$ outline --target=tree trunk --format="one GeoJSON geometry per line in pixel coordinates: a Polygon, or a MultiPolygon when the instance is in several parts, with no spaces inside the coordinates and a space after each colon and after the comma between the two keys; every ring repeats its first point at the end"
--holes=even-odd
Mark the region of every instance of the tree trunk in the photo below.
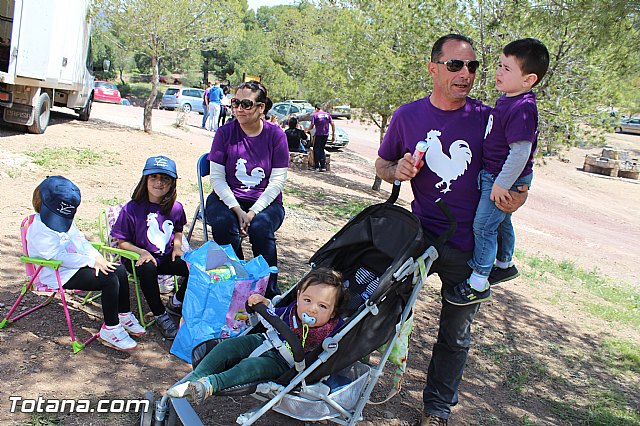
{"type": "MultiPolygon", "coordinates": [[[[379,140],[379,144],[381,144],[383,140],[386,131],[388,120],[388,116],[386,115],[381,115],[380,134],[379,140]]],[[[378,191],[380,190],[382,179],[376,174],[372,188],[373,190],[378,191]]]]}
{"type": "Polygon", "coordinates": [[[159,76],[158,61],[158,57],[152,54],[151,59],[152,76],[151,83],[151,91],[148,98],[146,99],[144,107],[143,125],[144,131],[148,133],[152,132],[152,112],[155,101],[157,94],[158,80],[159,76]]]}

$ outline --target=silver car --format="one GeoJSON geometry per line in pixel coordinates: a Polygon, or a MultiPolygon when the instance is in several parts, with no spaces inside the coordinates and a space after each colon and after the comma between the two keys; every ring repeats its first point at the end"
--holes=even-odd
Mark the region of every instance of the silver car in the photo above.
{"type": "MultiPolygon", "coordinates": [[[[341,127],[335,126],[335,141],[331,141],[331,134],[330,134],[326,144],[326,148],[331,149],[339,149],[343,148],[347,146],[349,142],[349,137],[347,132],[343,129],[341,127]]],[[[311,143],[311,139],[315,134],[315,126],[310,132],[311,137],[307,141],[303,141],[307,150],[311,143]]],[[[310,121],[303,121],[299,123],[306,129],[310,126],[310,121]]]]}
{"type": "Polygon", "coordinates": [[[624,118],[620,119],[618,124],[616,125],[614,130],[619,133],[621,132],[630,133],[640,134],[640,117],[633,117],[631,118],[624,118]]]}
{"type": "Polygon", "coordinates": [[[171,87],[166,90],[164,94],[159,108],[168,110],[181,109],[186,112],[195,111],[203,115],[204,109],[203,102],[204,90],[196,88],[181,88],[171,87]]]}

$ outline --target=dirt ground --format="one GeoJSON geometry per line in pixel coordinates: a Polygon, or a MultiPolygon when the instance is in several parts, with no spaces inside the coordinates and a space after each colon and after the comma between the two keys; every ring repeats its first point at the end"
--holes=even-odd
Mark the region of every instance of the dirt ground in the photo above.
{"type": "MultiPolygon", "coordinates": [[[[554,410],[562,401],[584,403],[595,382],[598,387],[613,383],[639,410],[640,392],[633,378],[614,377],[587,354],[598,351],[601,340],[614,337],[640,344],[640,330],[586,315],[572,296],[576,291],[555,278],[538,274],[523,264],[523,278],[495,288],[493,300],[484,304],[474,325],[474,342],[460,390],[460,401],[449,424],[541,424],[548,425],[576,423],[554,410]],[[529,369],[531,378],[516,390],[504,368],[529,369]],[[542,364],[547,373],[537,381],[534,376],[542,364]]],[[[138,180],[146,157],[164,153],[176,161],[180,176],[178,198],[185,206],[189,223],[198,203],[195,169],[197,157],[210,149],[211,135],[197,126],[199,117],[193,117],[185,130],[171,127],[174,114],[154,111],[155,134],[140,132],[139,108],[96,104],[91,121],[82,123],[65,114],[55,113],[45,135],[31,135],[0,127],[0,193],[7,197],[0,211],[0,316],[4,317],[17,296],[24,272],[20,262],[19,222],[31,211],[31,190],[47,175],[62,174],[74,181],[83,193],[76,221],[91,239],[97,240],[97,216],[101,209],[115,201],[126,201],[138,180]],[[89,149],[88,159],[67,159],[51,170],[35,164],[31,154],[57,148],[89,149]]],[[[170,346],[152,326],[148,335],[138,340],[141,348],[131,353],[116,352],[96,342],[75,356],[71,353],[61,308],[56,303],[0,331],[0,355],[4,361],[0,397],[0,424],[62,424],[129,425],[138,422],[135,414],[108,414],[73,417],[67,415],[10,413],[9,397],[36,398],[126,399],[141,398],[147,389],[159,396],[172,383],[190,371],[191,367],[169,353],[170,346]]],[[[640,271],[637,265],[640,235],[640,181],[582,173],[584,155],[600,149],[573,149],[559,158],[550,158],[537,168],[533,191],[526,205],[514,216],[519,248],[529,256],[548,256],[556,261],[568,260],[589,271],[594,270],[620,284],[639,288],[640,271]]],[[[346,222],[346,218],[336,218],[327,207],[347,200],[374,203],[384,200],[389,193],[370,191],[373,174],[373,159],[359,152],[357,138],[369,139],[370,144],[378,143],[372,129],[358,122],[339,122],[354,137],[348,149],[332,154],[332,171],[323,175],[292,169],[285,193],[286,219],[278,234],[281,281],[290,285],[306,271],[306,260],[346,222]]],[[[432,277],[416,307],[416,329],[412,338],[409,368],[401,394],[385,404],[366,407],[362,424],[413,425],[420,419],[421,399],[431,348],[436,337],[439,302],[437,279],[432,277]]],[[[206,425],[232,425],[239,414],[256,404],[251,397],[220,398],[197,409],[206,425]]],[[[72,308],[72,319],[81,338],[97,331],[101,319],[99,307],[72,308]]],[[[609,142],[640,157],[640,136],[611,134],[609,142]]],[[[258,425],[298,425],[305,424],[277,414],[268,414],[258,425]]],[[[203,242],[199,223],[192,239],[195,246],[203,242]]],[[[389,389],[381,388],[373,397],[380,400],[389,389]]],[[[408,208],[408,198],[400,202],[408,208]]]]}

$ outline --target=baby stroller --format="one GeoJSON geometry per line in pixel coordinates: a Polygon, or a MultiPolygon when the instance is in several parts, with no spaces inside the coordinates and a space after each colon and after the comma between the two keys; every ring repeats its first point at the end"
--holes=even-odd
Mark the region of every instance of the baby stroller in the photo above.
{"type": "MultiPolygon", "coordinates": [[[[284,322],[267,314],[265,305],[260,304],[253,307],[286,339],[292,349],[294,366],[277,380],[264,383],[252,383],[225,390],[215,395],[251,395],[263,402],[258,407],[239,416],[236,422],[243,425],[251,425],[270,410],[304,421],[330,420],[338,424],[353,425],[362,418],[362,413],[404,324],[409,317],[431,266],[438,256],[437,248],[455,231],[455,222],[449,210],[440,200],[437,204],[449,219],[449,229],[433,246],[425,247],[421,223],[412,213],[394,204],[398,196],[400,183],[396,182],[390,197],[386,202],[368,207],[352,219],[310,258],[311,268],[325,266],[341,271],[352,300],[344,324],[313,351],[305,355],[300,343],[284,322]],[[389,343],[375,365],[360,361],[385,344],[389,343]]],[[[171,425],[178,416],[184,425],[203,425],[187,399],[171,398],[166,394],[141,418],[141,424],[171,425]]],[[[220,340],[213,339],[197,346],[193,351],[193,368],[220,340]]],[[[275,305],[285,306],[295,299],[295,285],[275,305]]],[[[259,324],[245,332],[263,332],[264,328],[259,324]]],[[[188,380],[188,375],[178,383],[188,380]]]]}

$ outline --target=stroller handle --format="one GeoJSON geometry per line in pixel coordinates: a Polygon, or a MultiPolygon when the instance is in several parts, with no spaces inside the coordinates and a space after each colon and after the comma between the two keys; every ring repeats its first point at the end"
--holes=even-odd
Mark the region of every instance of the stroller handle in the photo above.
{"type": "Polygon", "coordinates": [[[274,315],[270,315],[268,311],[268,307],[262,303],[251,306],[250,307],[247,301],[246,306],[246,310],[249,314],[254,312],[258,314],[268,322],[288,343],[293,354],[293,358],[296,363],[301,363],[304,359],[304,351],[299,339],[285,322],[279,317],[274,315]]]}
{"type": "Polygon", "coordinates": [[[394,204],[397,200],[399,196],[401,183],[399,180],[394,180],[391,194],[385,203],[390,204],[394,204]]]}

